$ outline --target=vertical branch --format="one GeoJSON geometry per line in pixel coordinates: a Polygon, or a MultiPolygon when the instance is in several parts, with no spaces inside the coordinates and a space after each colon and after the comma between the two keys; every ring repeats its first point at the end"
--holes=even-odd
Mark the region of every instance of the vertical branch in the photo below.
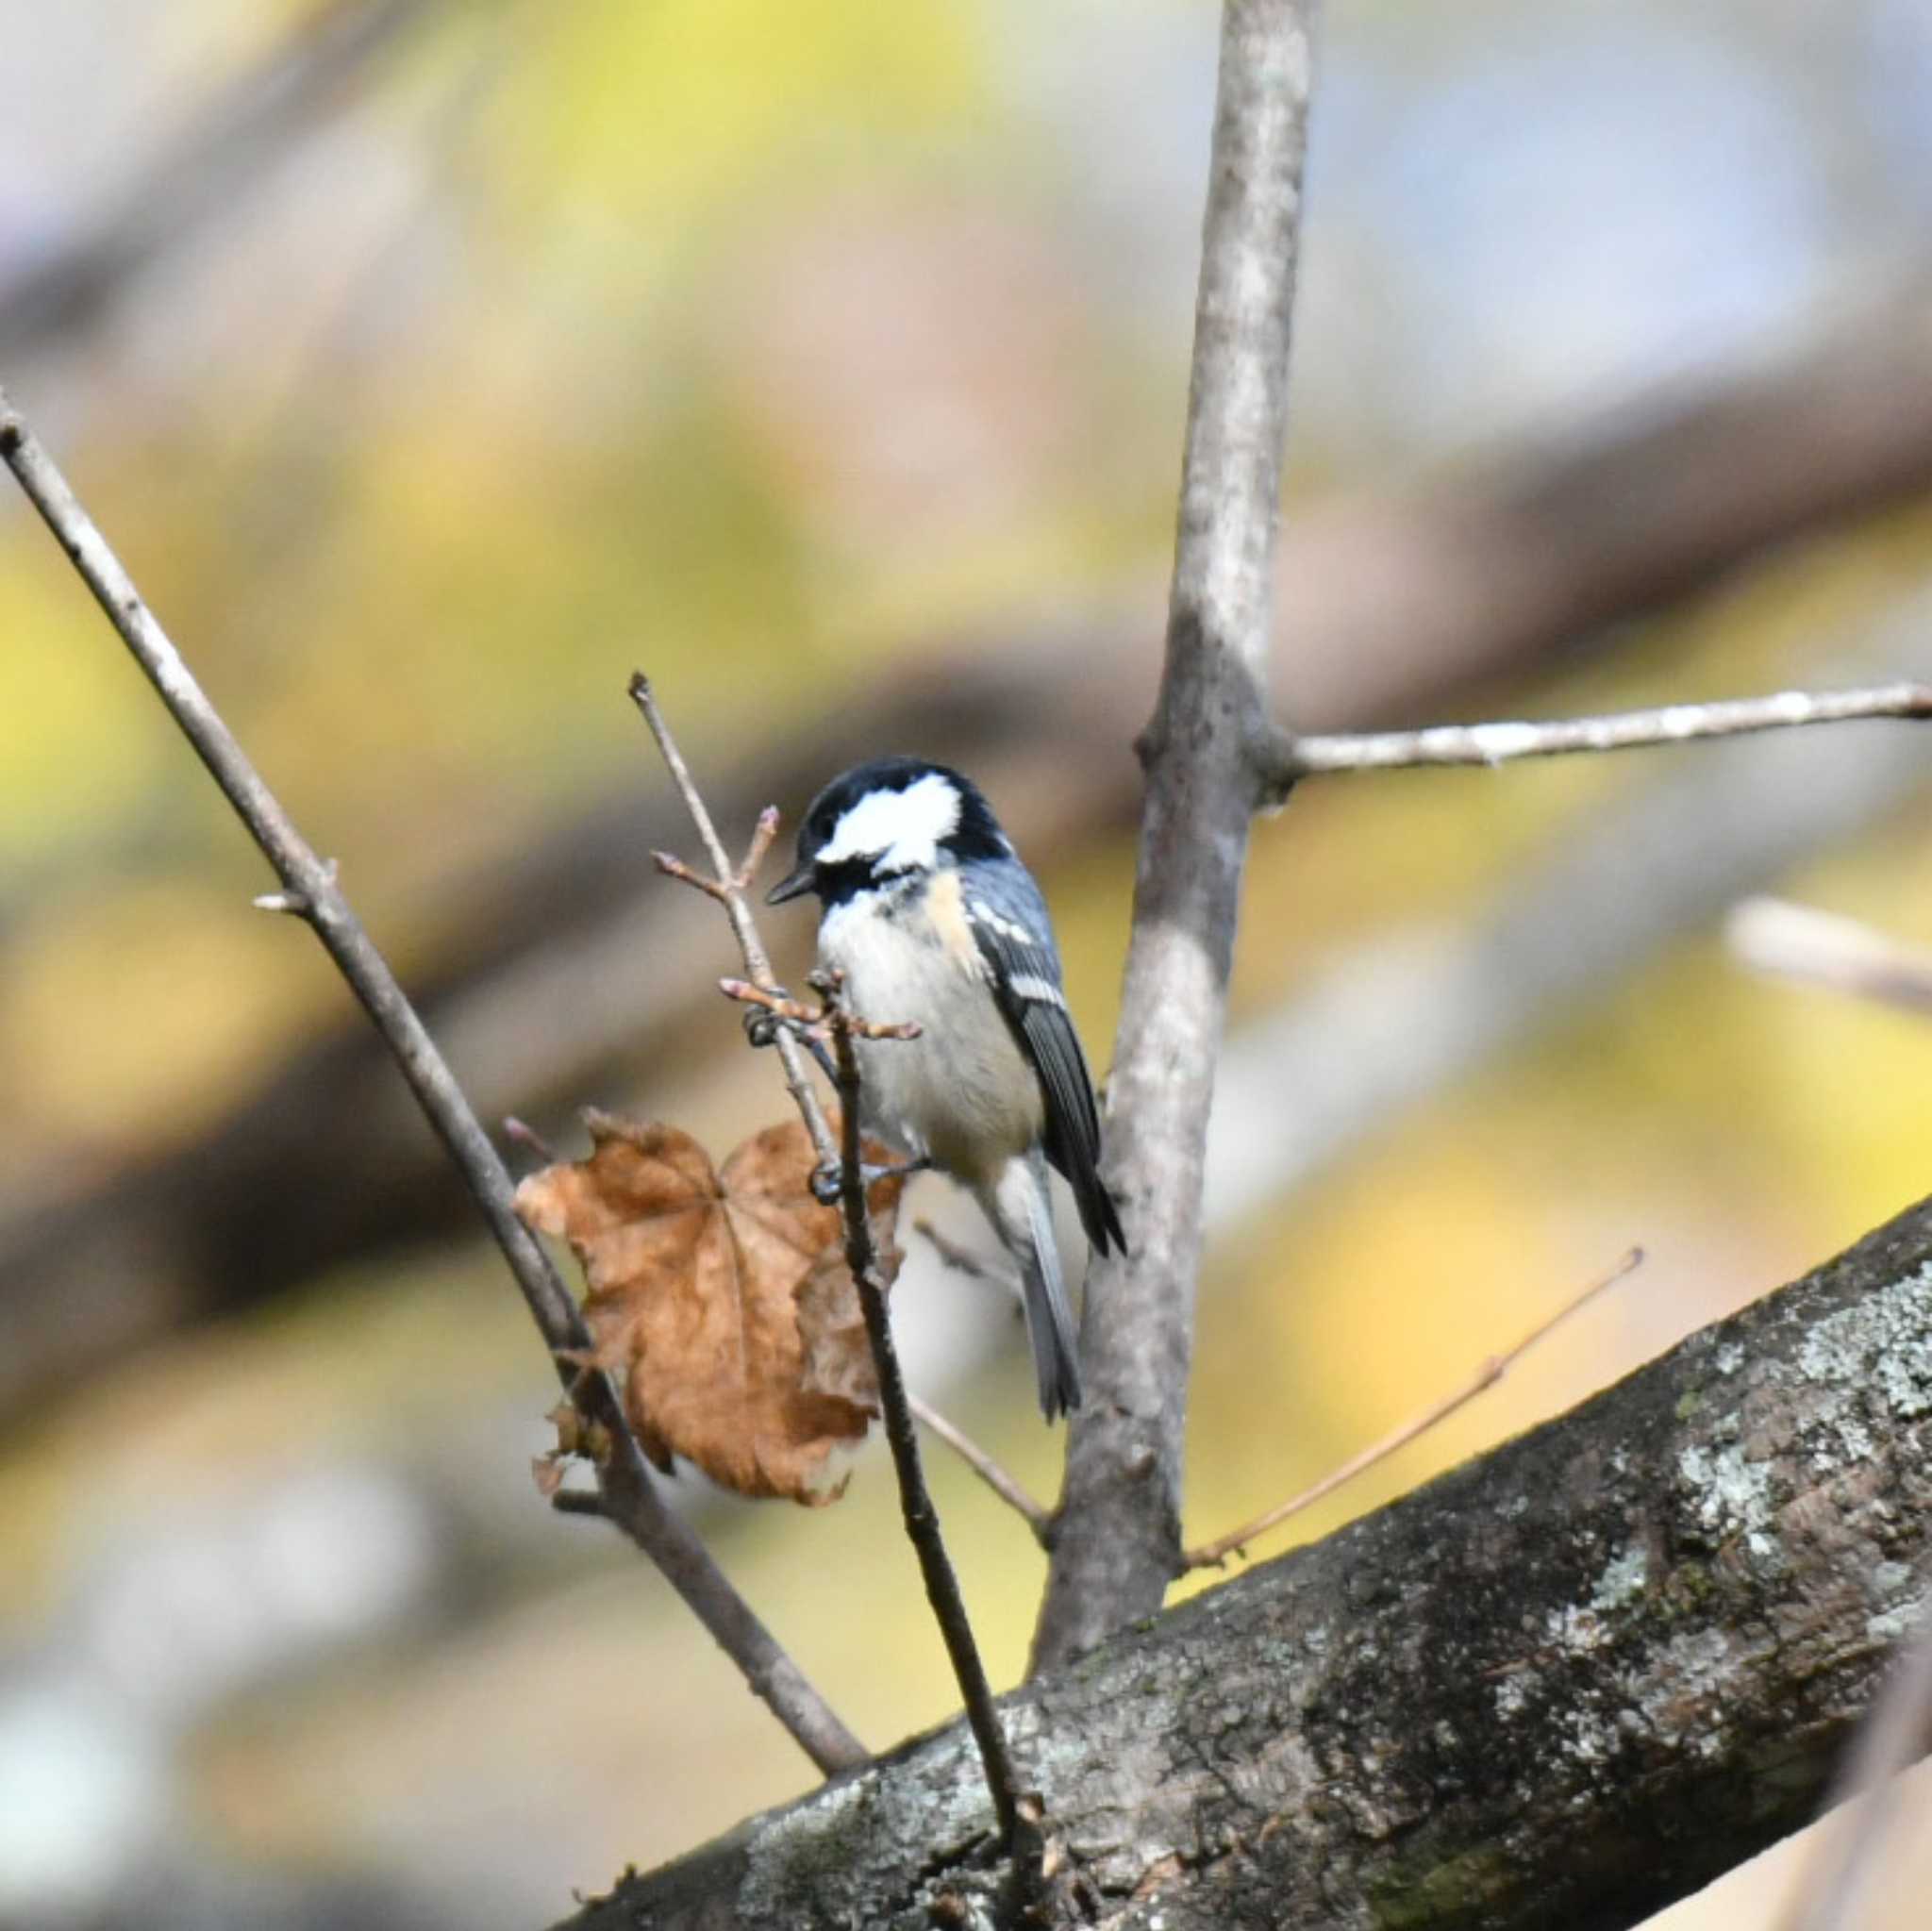
{"type": "Polygon", "coordinates": [[[271,907],[299,915],[309,924],[371,1019],[481,1210],[573,1398],[609,1433],[613,1452],[600,1471],[603,1509],[653,1560],[815,1764],[828,1774],[865,1761],[866,1753],[725,1578],[690,1527],[663,1506],[607,1376],[579,1374],[565,1358],[588,1351],[591,1340],[548,1257],[514,1211],[512,1182],[439,1050],[337,883],[335,871],[302,838],[145,604],[126,572],[48,455],[0,392],[0,453],[283,884],[271,907]]]}
{"type": "Polygon", "coordinates": [[[1081,1340],[1090,1400],[1074,1417],[1049,1579],[1035,1639],[1035,1667],[1056,1663],[1157,1609],[1180,1565],[1179,1500],[1208,1114],[1266,723],[1265,684],[1315,0],[1225,0],[1174,578],[1161,692],[1141,749],[1147,773],[1130,946],[1106,1123],[1108,1178],[1122,1202],[1130,1252],[1092,1270],[1081,1340]]]}

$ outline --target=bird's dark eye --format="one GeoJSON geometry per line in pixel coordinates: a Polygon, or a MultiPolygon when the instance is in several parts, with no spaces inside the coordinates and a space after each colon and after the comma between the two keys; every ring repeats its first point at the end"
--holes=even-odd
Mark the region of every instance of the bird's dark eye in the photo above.
{"type": "Polygon", "coordinates": [[[820,863],[814,865],[814,888],[824,907],[829,907],[845,902],[858,893],[871,888],[876,881],[874,857],[858,857],[829,864],[820,863]]]}

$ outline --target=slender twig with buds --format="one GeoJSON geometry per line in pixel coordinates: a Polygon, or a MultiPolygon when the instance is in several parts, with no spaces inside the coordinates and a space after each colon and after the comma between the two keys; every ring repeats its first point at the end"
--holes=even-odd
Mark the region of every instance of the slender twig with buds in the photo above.
{"type": "MultiPolygon", "coordinates": [[[[746,894],[776,827],[775,809],[764,811],[745,863],[734,870],[644,674],[632,676],[628,690],[654,736],[716,870],[709,879],[665,854],[656,855],[659,869],[718,900],[729,916],[753,982],[725,978],[719,983],[727,996],[764,1010],[782,1022],[772,1033],[791,1092],[824,1168],[837,1172],[847,1261],[858,1290],[877,1373],[885,1429],[900,1488],[903,1515],[981,1757],[1002,1840],[1011,1845],[1020,1817],[1018,1785],[991,1690],[922,1469],[911,1405],[892,1340],[884,1282],[865,1196],[856,1039],[908,1040],[919,1035],[916,1024],[868,1022],[848,1010],[837,978],[813,975],[824,1004],[815,1008],[793,1001],[775,984],[746,894]],[[794,1035],[830,1041],[841,1102],[841,1135],[835,1141],[794,1035]]],[[[993,1481],[991,1458],[960,1446],[965,1438],[948,1424],[942,1435],[996,1490],[1013,1501],[1018,1485],[993,1481]]]]}

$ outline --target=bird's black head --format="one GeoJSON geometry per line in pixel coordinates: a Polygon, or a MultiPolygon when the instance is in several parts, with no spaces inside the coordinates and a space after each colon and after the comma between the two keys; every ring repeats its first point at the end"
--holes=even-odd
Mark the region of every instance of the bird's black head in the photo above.
{"type": "Polygon", "coordinates": [[[1011,856],[1011,849],[982,794],[966,777],[949,768],[913,757],[889,757],[854,766],[828,784],[809,806],[797,836],[797,868],[768,893],[768,903],[777,904],[813,891],[829,907],[886,879],[972,858],[1011,856]]]}

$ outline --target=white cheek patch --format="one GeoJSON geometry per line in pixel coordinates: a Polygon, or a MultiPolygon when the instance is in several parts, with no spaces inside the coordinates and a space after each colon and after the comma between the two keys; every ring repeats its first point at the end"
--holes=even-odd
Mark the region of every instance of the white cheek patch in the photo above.
{"type": "Polygon", "coordinates": [[[960,798],[953,783],[937,774],[929,774],[902,791],[872,792],[843,813],[828,841],[814,857],[822,866],[859,857],[874,858],[883,872],[935,867],[940,842],[958,827],[960,798]]]}

